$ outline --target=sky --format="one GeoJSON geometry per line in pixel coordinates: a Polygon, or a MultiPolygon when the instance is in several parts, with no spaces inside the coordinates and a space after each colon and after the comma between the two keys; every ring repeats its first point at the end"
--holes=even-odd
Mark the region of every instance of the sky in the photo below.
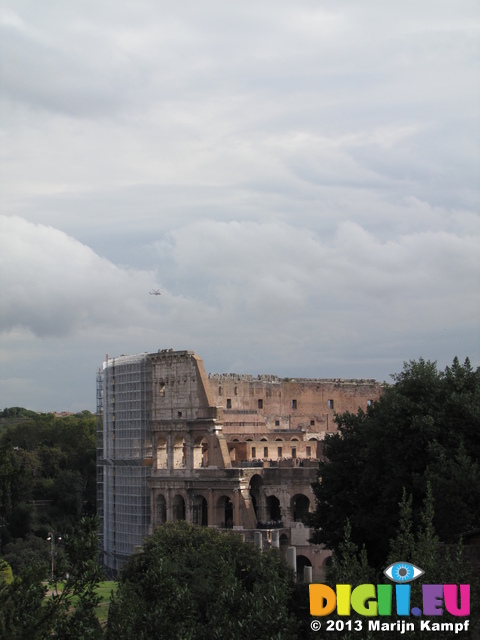
{"type": "Polygon", "coordinates": [[[291,377],[391,379],[409,360],[430,359],[443,369],[457,356],[480,366],[480,65],[480,6],[477,0],[308,0],[229,3],[216,0],[81,0],[3,0],[0,15],[0,207],[0,408],[20,406],[39,411],[95,411],[95,377],[106,357],[157,351],[164,348],[191,349],[203,358],[207,372],[267,373],[291,377]],[[161,297],[148,294],[154,288],[163,290],[161,297]]]}

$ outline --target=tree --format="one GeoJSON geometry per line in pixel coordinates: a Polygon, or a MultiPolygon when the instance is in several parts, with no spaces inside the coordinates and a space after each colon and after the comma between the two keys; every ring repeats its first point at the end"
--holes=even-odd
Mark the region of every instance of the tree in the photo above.
{"type": "Polygon", "coordinates": [[[47,589],[42,583],[36,571],[31,569],[23,574],[22,578],[15,576],[11,583],[0,582],[0,637],[12,640],[43,640],[50,637],[53,622],[52,609],[44,606],[45,597],[47,589]]]}
{"type": "Polygon", "coordinates": [[[11,566],[16,575],[23,575],[30,567],[35,567],[41,577],[45,578],[49,575],[50,565],[50,544],[45,540],[36,536],[31,535],[23,539],[18,539],[5,545],[3,553],[4,558],[11,566]]]}
{"type": "Polygon", "coordinates": [[[233,639],[256,638],[286,640],[297,638],[299,625],[292,613],[294,588],[294,575],[274,549],[263,553],[234,534],[228,534],[212,529],[179,522],[163,525],[145,544],[142,551],[133,555],[123,568],[117,593],[111,604],[107,628],[107,638],[118,640],[140,640],[181,638],[195,640],[229,638],[233,639]]]}
{"type": "Polygon", "coordinates": [[[13,574],[11,566],[4,560],[0,558],[0,583],[11,584],[13,581],[13,574]]]}
{"type": "Polygon", "coordinates": [[[75,536],[68,536],[66,540],[66,550],[69,576],[60,589],[54,589],[47,595],[47,586],[42,582],[43,574],[34,566],[29,567],[10,581],[0,581],[0,638],[12,640],[44,640],[48,638],[57,638],[61,640],[100,640],[103,634],[95,614],[95,609],[99,600],[96,590],[102,575],[96,560],[98,519],[94,518],[82,518],[80,530],[75,536]]]}
{"type": "Polygon", "coordinates": [[[26,539],[33,534],[45,537],[47,531],[58,531],[62,534],[75,531],[83,515],[95,514],[96,480],[96,418],[88,412],[64,418],[57,418],[52,414],[36,414],[17,408],[3,412],[0,422],[2,429],[0,433],[0,508],[2,547],[18,539],[26,539]]]}
{"type": "MultiPolygon", "coordinates": [[[[424,578],[410,582],[411,592],[411,605],[422,603],[422,584],[470,584],[472,589],[471,596],[471,612],[469,617],[472,637],[476,637],[479,615],[478,585],[472,574],[472,567],[463,557],[463,548],[460,543],[451,547],[440,544],[434,528],[434,500],[429,482],[426,495],[420,514],[420,525],[414,528],[412,513],[412,498],[404,492],[401,502],[397,506],[399,513],[399,525],[395,538],[389,541],[389,553],[384,567],[377,571],[369,565],[364,550],[360,550],[350,539],[350,527],[348,521],[338,551],[333,554],[333,561],[327,572],[327,583],[333,588],[338,584],[349,584],[354,587],[360,584],[392,584],[383,573],[385,566],[400,562],[412,563],[425,572],[424,578]]],[[[417,624],[413,631],[398,630],[378,631],[368,631],[365,627],[365,618],[362,639],[373,640],[380,638],[387,640],[398,640],[405,638],[424,638],[425,634],[417,624]]],[[[435,631],[435,640],[452,640],[458,636],[455,630],[435,631]]],[[[348,636],[342,631],[335,630],[327,635],[333,640],[344,640],[348,636]]],[[[454,623],[460,620],[445,611],[441,621],[454,623]]],[[[395,605],[387,622],[405,619],[396,615],[395,605]]],[[[335,612],[330,618],[342,619],[335,612]]]]}
{"type": "Polygon", "coordinates": [[[95,611],[100,599],[97,593],[97,587],[103,575],[97,561],[98,529],[98,517],[82,517],[79,531],[73,536],[65,535],[65,551],[68,563],[68,576],[63,586],[63,590],[52,597],[48,604],[54,611],[53,635],[63,640],[98,640],[104,636],[96,616],[95,611]]]}
{"type": "MultiPolygon", "coordinates": [[[[415,529],[412,516],[412,498],[404,492],[399,508],[400,522],[396,537],[390,541],[390,551],[387,561],[388,565],[401,561],[414,564],[425,572],[425,576],[420,580],[415,580],[411,583],[411,603],[422,603],[422,583],[426,582],[430,584],[471,584],[471,609],[469,620],[474,634],[479,621],[478,581],[475,577],[471,565],[464,557],[464,549],[460,540],[456,545],[448,546],[441,544],[435,530],[435,511],[434,500],[431,485],[427,482],[426,494],[420,515],[420,525],[415,529]]],[[[435,631],[436,640],[448,640],[458,637],[454,631],[435,631]]],[[[407,638],[423,638],[425,633],[416,627],[416,631],[401,635],[407,638]]],[[[445,610],[441,622],[452,623],[460,620],[445,610]]],[[[387,636],[392,639],[391,634],[387,636]]]]}
{"type": "Polygon", "coordinates": [[[352,541],[359,547],[365,545],[369,560],[375,567],[384,566],[389,550],[389,540],[395,537],[399,522],[398,506],[405,490],[412,498],[412,519],[414,528],[420,526],[420,515],[427,488],[427,479],[431,480],[433,496],[440,496],[447,485],[451,487],[462,474],[467,474],[470,483],[455,497],[450,489],[449,509],[453,510],[448,518],[440,510],[436,523],[436,532],[442,542],[451,542],[465,532],[465,527],[480,527],[480,485],[478,481],[478,467],[480,451],[480,369],[473,370],[468,359],[461,366],[457,359],[443,372],[438,371],[435,363],[421,360],[405,363],[403,372],[393,376],[394,384],[386,388],[380,400],[363,413],[337,415],[338,432],[325,438],[325,462],[320,464],[319,479],[312,487],[316,496],[317,508],[310,521],[315,530],[312,540],[338,550],[346,521],[350,520],[352,541]]]}

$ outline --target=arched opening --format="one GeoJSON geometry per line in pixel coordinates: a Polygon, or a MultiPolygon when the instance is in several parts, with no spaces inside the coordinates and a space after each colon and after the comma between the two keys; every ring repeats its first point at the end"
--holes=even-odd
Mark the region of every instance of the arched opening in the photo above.
{"type": "Polygon", "coordinates": [[[156,461],[157,469],[167,469],[167,446],[165,437],[159,436],[157,440],[156,461]]]}
{"type": "Polygon", "coordinates": [[[180,435],[175,437],[174,443],[173,460],[175,470],[176,469],[183,468],[186,466],[186,451],[185,438],[180,435]]]}
{"type": "Polygon", "coordinates": [[[185,500],[181,495],[177,494],[174,498],[172,503],[173,519],[174,521],[181,520],[185,520],[185,516],[186,512],[185,507],[185,500]]]}
{"type": "Polygon", "coordinates": [[[221,527],[226,528],[233,528],[234,523],[233,520],[233,503],[229,496],[221,496],[217,502],[217,513],[218,521],[221,527]]]}
{"type": "Polygon", "coordinates": [[[291,503],[291,509],[294,522],[303,522],[309,512],[310,502],[307,496],[301,494],[297,494],[292,498],[291,503]]]}
{"type": "Polygon", "coordinates": [[[199,435],[194,440],[194,468],[203,468],[209,466],[208,459],[208,454],[209,446],[207,438],[203,435],[199,435]]]}
{"type": "Polygon", "coordinates": [[[260,475],[256,474],[251,477],[250,483],[250,491],[249,491],[257,520],[263,520],[262,498],[262,494],[261,490],[263,485],[263,481],[260,475]]]}
{"type": "Polygon", "coordinates": [[[297,565],[297,581],[301,582],[304,581],[304,568],[307,567],[312,567],[312,563],[311,562],[306,556],[302,555],[297,555],[296,563],[297,565]]]}
{"type": "Polygon", "coordinates": [[[194,496],[192,506],[192,523],[204,526],[208,526],[208,504],[205,496],[198,495],[194,496]]]}
{"type": "Polygon", "coordinates": [[[161,525],[165,523],[167,519],[166,510],[166,500],[164,494],[159,494],[156,499],[155,512],[155,525],[161,525]]]}
{"type": "Polygon", "coordinates": [[[270,522],[275,523],[279,523],[281,520],[281,508],[279,499],[276,496],[272,495],[267,497],[266,501],[267,513],[267,518],[270,522]]]}

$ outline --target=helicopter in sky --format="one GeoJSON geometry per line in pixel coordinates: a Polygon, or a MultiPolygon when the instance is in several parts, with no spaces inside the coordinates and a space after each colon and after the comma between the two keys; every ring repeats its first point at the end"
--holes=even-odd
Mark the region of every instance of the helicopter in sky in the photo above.
{"type": "Polygon", "coordinates": [[[148,293],[151,295],[159,296],[164,292],[161,290],[153,289],[148,293]]]}

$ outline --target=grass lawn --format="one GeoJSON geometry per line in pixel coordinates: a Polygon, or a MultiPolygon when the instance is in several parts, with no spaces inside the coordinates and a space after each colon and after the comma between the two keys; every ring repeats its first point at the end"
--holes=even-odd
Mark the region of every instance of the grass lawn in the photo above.
{"type": "MultiPolygon", "coordinates": [[[[105,623],[107,621],[109,605],[112,591],[116,591],[117,583],[114,581],[105,581],[98,584],[97,593],[100,597],[100,601],[96,611],[97,617],[101,623],[105,623]]],[[[59,582],[55,586],[59,593],[63,589],[63,583],[59,582]]],[[[72,602],[73,607],[75,604],[75,598],[72,602]]]]}
{"type": "Polygon", "coordinates": [[[111,596],[111,592],[116,590],[117,583],[114,581],[106,581],[100,583],[96,592],[100,595],[101,599],[96,611],[97,617],[101,623],[105,623],[107,621],[109,605],[111,596]]]}

